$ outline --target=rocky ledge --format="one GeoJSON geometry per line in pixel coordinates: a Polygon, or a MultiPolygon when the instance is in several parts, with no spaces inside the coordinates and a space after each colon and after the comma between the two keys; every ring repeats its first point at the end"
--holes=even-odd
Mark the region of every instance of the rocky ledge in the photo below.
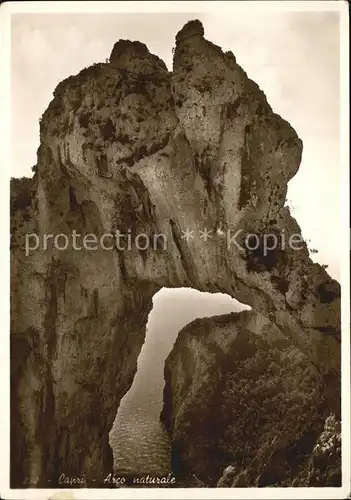
{"type": "Polygon", "coordinates": [[[33,180],[13,181],[11,231],[11,486],[56,487],[61,474],[85,478],[85,483],[96,488],[114,467],[108,437],[121,399],[132,384],[154,294],[162,287],[192,287],[201,291],[226,293],[268,318],[304,354],[317,371],[330,406],[339,413],[340,361],[340,287],[322,267],[312,262],[305,243],[298,252],[282,242],[301,231],[285,204],[288,181],[298,172],[303,146],[293,127],[271,109],[264,94],[237,63],[235,57],[204,38],[204,29],[198,21],[191,21],[177,35],[172,72],[140,42],[121,40],[114,45],[109,62],[96,64],[61,82],[40,122],[40,145],[33,180]],[[272,234],[279,243],[267,255],[262,244],[272,234]],[[107,235],[124,234],[119,242],[107,235]],[[200,237],[208,230],[211,238],[200,237]]]}
{"type": "Polygon", "coordinates": [[[238,313],[195,320],[180,332],[174,347],[166,361],[165,374],[164,406],[161,417],[171,435],[173,468],[179,476],[193,474],[208,486],[229,487],[300,486],[341,486],[341,460],[340,423],[330,411],[318,373],[311,365],[307,357],[270,322],[252,310],[238,313]]]}

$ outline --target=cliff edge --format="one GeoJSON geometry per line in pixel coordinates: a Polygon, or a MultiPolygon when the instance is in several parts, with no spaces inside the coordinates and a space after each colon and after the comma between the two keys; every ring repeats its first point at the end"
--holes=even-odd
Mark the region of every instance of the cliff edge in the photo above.
{"type": "Polygon", "coordinates": [[[272,324],[268,320],[251,310],[227,315],[197,319],[182,329],[165,365],[164,404],[161,419],[170,433],[172,444],[172,467],[180,477],[193,474],[208,486],[235,487],[341,486],[341,461],[340,422],[330,412],[318,374],[305,355],[272,324]]]}
{"type": "Polygon", "coordinates": [[[303,242],[298,251],[283,242],[302,232],[285,205],[288,181],[298,172],[303,146],[293,127],[271,109],[263,92],[237,63],[235,57],[204,38],[204,29],[198,21],[191,21],[177,35],[172,72],[141,43],[121,39],[114,46],[108,63],[98,63],[61,82],[40,121],[40,146],[28,202],[22,203],[16,195],[22,188],[14,187],[11,228],[11,486],[57,487],[60,474],[84,478],[81,485],[98,487],[113,467],[108,437],[120,401],[132,383],[154,294],[162,287],[192,287],[202,291],[227,293],[267,318],[301,350],[318,372],[332,406],[339,412],[340,360],[340,286],[317,264],[313,263],[303,242]],[[274,241],[278,243],[267,253],[263,242],[274,241]]]}

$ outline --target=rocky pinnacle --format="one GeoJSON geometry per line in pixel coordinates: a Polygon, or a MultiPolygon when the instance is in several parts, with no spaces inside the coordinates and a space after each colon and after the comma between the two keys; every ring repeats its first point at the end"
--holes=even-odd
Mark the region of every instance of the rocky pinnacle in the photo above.
{"type": "Polygon", "coordinates": [[[24,186],[13,183],[12,202],[11,361],[11,480],[13,486],[22,486],[25,479],[38,486],[51,487],[58,484],[60,474],[83,475],[88,486],[98,485],[112,468],[112,453],[107,439],[121,399],[132,383],[154,294],[162,287],[191,287],[202,291],[227,293],[268,319],[303,352],[318,372],[325,389],[338,402],[340,374],[340,287],[320,265],[313,263],[304,242],[298,251],[282,243],[302,231],[285,205],[288,181],[299,171],[303,143],[291,125],[273,111],[261,89],[236,62],[235,56],[205,39],[201,22],[192,20],[177,33],[172,72],[140,42],[121,40],[114,45],[109,62],[96,64],[59,83],[40,123],[40,144],[34,178],[24,186]],[[131,245],[118,246],[74,249],[73,231],[82,236],[94,233],[97,239],[117,231],[130,236],[131,245]],[[46,235],[66,234],[70,244],[62,251],[51,239],[46,248],[43,242],[46,235]],[[25,234],[36,233],[39,242],[34,251],[25,251],[25,234]],[[279,243],[266,255],[261,243],[273,234],[279,243]],[[260,243],[256,249],[250,239],[260,243]]]}

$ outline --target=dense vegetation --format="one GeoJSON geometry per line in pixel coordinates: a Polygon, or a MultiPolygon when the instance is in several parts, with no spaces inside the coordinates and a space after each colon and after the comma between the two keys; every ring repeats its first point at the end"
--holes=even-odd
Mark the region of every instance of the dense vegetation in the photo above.
{"type": "Polygon", "coordinates": [[[13,215],[18,210],[25,210],[30,207],[33,191],[33,178],[21,177],[23,178],[11,178],[10,185],[10,214],[13,215]]]}
{"type": "MultiPolygon", "coordinates": [[[[208,485],[215,485],[229,463],[233,466],[222,486],[291,486],[294,481],[299,485],[315,485],[319,481],[311,473],[311,459],[317,441],[322,432],[328,412],[323,396],[318,376],[303,354],[287,340],[281,339],[269,343],[264,337],[242,330],[231,346],[230,352],[220,355],[213,345],[216,361],[212,366],[207,382],[197,394],[195,403],[187,407],[177,424],[174,436],[174,467],[180,473],[190,470],[208,485]]],[[[336,458],[332,473],[331,485],[337,486],[341,480],[336,458]]]]}

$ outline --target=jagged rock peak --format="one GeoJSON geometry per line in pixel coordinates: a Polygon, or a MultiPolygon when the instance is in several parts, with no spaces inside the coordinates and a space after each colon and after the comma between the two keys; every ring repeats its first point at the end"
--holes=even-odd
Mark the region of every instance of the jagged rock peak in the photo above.
{"type": "Polygon", "coordinates": [[[133,71],[140,73],[146,73],[161,70],[167,70],[165,63],[157,56],[150,53],[146,45],[140,42],[120,39],[119,41],[115,43],[110,56],[110,63],[118,69],[133,71]]]}
{"type": "MultiPolygon", "coordinates": [[[[310,260],[306,243],[297,251],[288,244],[289,239],[302,232],[285,205],[288,181],[298,172],[303,144],[290,124],[273,112],[264,95],[234,59],[202,36],[199,22],[192,21],[179,37],[173,59],[173,73],[141,43],[121,39],[113,48],[110,62],[95,64],[64,80],[55,88],[54,97],[40,120],[40,144],[33,189],[30,182],[11,183],[11,236],[11,376],[11,420],[14,424],[11,439],[11,483],[20,488],[35,470],[40,488],[59,484],[58,471],[70,471],[70,475],[86,477],[87,484],[97,486],[93,479],[106,477],[114,465],[108,437],[120,401],[133,382],[153,295],[162,287],[192,287],[201,291],[226,293],[269,319],[290,339],[318,369],[334,414],[339,415],[340,361],[340,287],[321,267],[310,260]],[[131,245],[120,249],[117,242],[105,241],[111,251],[101,246],[76,250],[72,230],[83,237],[92,233],[101,243],[106,235],[131,232],[131,245]],[[64,251],[61,242],[50,246],[25,245],[25,234],[46,235],[65,235],[69,241],[64,251]],[[277,244],[267,254],[265,246],[274,236],[277,244]],[[147,236],[147,246],[140,247],[139,235],[147,236]],[[187,229],[195,236],[183,238],[187,229]],[[212,237],[203,240],[203,229],[212,237]],[[70,426],[70,440],[65,439],[70,426]]],[[[219,468],[218,477],[230,462],[225,461],[219,468]]]]}
{"type": "Polygon", "coordinates": [[[191,20],[186,23],[181,30],[177,33],[176,38],[176,43],[178,43],[185,39],[186,39],[193,36],[198,36],[203,37],[204,35],[204,29],[202,24],[199,20],[195,19],[197,20],[191,20]]]}
{"type": "Polygon", "coordinates": [[[215,73],[220,65],[223,70],[223,65],[229,68],[244,71],[236,65],[236,59],[232,52],[223,52],[222,48],[204,37],[204,29],[202,23],[198,20],[189,20],[176,35],[176,48],[173,60],[173,68],[174,72],[184,69],[187,73],[191,69],[196,59],[203,69],[200,73],[213,68],[215,73]]]}

